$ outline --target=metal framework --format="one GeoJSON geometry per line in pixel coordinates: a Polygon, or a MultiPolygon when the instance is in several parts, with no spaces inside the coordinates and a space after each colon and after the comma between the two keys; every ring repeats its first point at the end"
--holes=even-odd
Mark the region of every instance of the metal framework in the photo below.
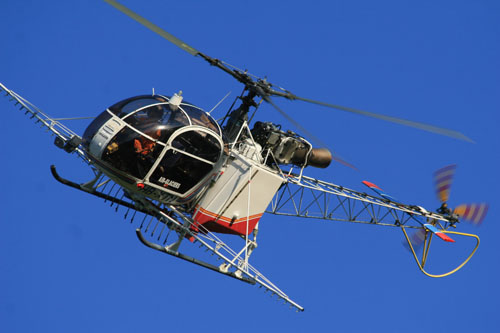
{"type": "Polygon", "coordinates": [[[79,146],[81,138],[74,132],[62,123],[60,122],[61,120],[80,119],[89,119],[87,118],[53,118],[44,113],[40,109],[24,98],[8,88],[0,82],[0,93],[3,92],[15,106],[19,106],[19,110],[35,122],[35,124],[40,124],[40,127],[47,130],[51,135],[56,137],[55,143],[62,148],[66,149],[69,153],[75,151],[81,159],[82,158],[88,165],[90,162],[83,151],[79,146]]]}
{"type": "Polygon", "coordinates": [[[408,205],[373,196],[366,193],[353,190],[338,185],[301,175],[287,174],[286,182],[276,194],[267,212],[271,214],[307,218],[312,218],[336,221],[379,225],[397,227],[422,228],[422,219],[431,220],[439,223],[442,229],[447,229],[453,222],[448,217],[428,211],[421,207],[412,205],[408,205]]]}
{"type": "MultiPolygon", "coordinates": [[[[303,312],[304,308],[294,301],[248,262],[250,255],[257,246],[257,229],[249,235],[242,237],[215,234],[193,221],[190,210],[161,203],[128,191],[98,170],[87,157],[80,145],[82,139],[57,119],[49,117],[32,104],[0,83],[0,89],[27,115],[56,137],[55,144],[69,153],[75,153],[89,165],[96,177],[84,184],[75,183],[60,177],[53,165],[51,168],[53,176],[61,183],[104,199],[118,212],[120,206],[124,208],[124,219],[137,223],[136,232],[139,239],[143,244],[151,248],[251,284],[256,284],[298,310],[303,312]],[[179,252],[181,243],[189,241],[198,246],[210,254],[202,258],[198,252],[195,257],[179,252]]],[[[428,211],[421,207],[403,204],[302,175],[303,167],[298,175],[277,170],[283,178],[283,185],[276,193],[267,212],[272,214],[337,221],[401,227],[419,267],[428,276],[437,277],[449,275],[461,268],[473,255],[477,246],[465,262],[450,273],[433,276],[423,270],[428,253],[431,235],[424,223],[435,225],[444,231],[457,222],[449,217],[428,211]],[[425,233],[426,241],[423,258],[420,263],[404,228],[418,229],[425,233]]],[[[252,144],[256,145],[245,121],[238,135],[245,131],[252,144]]],[[[233,144],[229,151],[245,149],[233,144]]],[[[479,246],[478,236],[447,231],[476,238],[479,246]]],[[[250,191],[250,185],[246,190],[250,191]]]]}

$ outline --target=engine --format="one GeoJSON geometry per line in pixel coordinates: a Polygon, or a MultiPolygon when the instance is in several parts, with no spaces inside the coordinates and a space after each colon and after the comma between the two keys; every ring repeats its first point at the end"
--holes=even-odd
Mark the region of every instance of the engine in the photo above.
{"type": "Polygon", "coordinates": [[[306,166],[311,166],[321,168],[327,168],[331,162],[332,158],[331,152],[325,148],[312,148],[312,145],[302,137],[291,131],[282,131],[280,125],[276,125],[270,122],[256,122],[251,132],[255,141],[262,146],[262,152],[264,158],[270,151],[274,158],[266,158],[268,166],[274,163],[281,164],[293,164],[301,167],[306,166]]]}

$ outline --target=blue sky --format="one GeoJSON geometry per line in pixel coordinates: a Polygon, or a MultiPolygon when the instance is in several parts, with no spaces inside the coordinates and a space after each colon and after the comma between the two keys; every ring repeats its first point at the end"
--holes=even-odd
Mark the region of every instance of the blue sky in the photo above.
{"type": "MultiPolygon", "coordinates": [[[[477,142],[473,144],[300,102],[277,101],[281,107],[333,149],[360,169],[359,173],[335,164],[325,170],[307,170],[309,175],[362,191],[361,179],[373,181],[400,200],[432,209],[439,207],[432,186],[432,171],[451,163],[459,164],[449,203],[489,201],[491,209],[481,229],[461,223],[459,231],[479,233],[481,245],[475,257],[458,273],[443,279],[431,279],[421,274],[407,251],[401,246],[402,232],[393,228],[266,216],[260,225],[259,246],[252,258],[254,265],[307,310],[298,314],[253,287],[147,249],[137,241],[133,227],[100,200],[61,185],[50,176],[49,165],[54,163],[63,176],[83,183],[91,174],[80,161],[53,146],[51,137],[31,123],[4,98],[0,99],[3,158],[0,166],[2,181],[0,220],[0,332],[123,332],[154,331],[190,332],[227,330],[245,332],[265,331],[408,332],[468,331],[491,332],[499,328],[500,290],[498,200],[500,52],[500,3],[496,1],[251,1],[198,1],[122,0],[123,4],[205,53],[252,72],[305,97],[459,130],[477,142]]],[[[119,100],[155,90],[169,95],[182,89],[187,100],[209,110],[230,90],[235,97],[242,87],[225,74],[182,51],[101,1],[3,1],[0,7],[1,52],[0,81],[54,117],[94,116],[119,100]]],[[[472,244],[459,238],[453,246],[443,246],[430,265],[437,273],[447,270],[472,244]]],[[[293,128],[268,105],[259,110],[258,119],[280,123],[286,128],[293,128]]],[[[68,126],[83,134],[87,121],[68,122],[68,126]]],[[[221,117],[230,104],[226,101],[213,115],[221,117]]]]}

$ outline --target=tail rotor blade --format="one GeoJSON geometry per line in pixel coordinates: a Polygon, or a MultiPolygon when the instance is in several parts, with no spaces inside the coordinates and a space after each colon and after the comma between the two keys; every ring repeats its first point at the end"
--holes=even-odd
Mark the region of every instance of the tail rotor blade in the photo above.
{"type": "Polygon", "coordinates": [[[439,200],[443,203],[447,202],[449,198],[450,190],[454,174],[456,169],[456,165],[449,165],[437,170],[434,174],[434,179],[436,191],[439,200]]]}
{"type": "MultiPolygon", "coordinates": [[[[426,230],[424,229],[419,229],[411,234],[409,237],[411,243],[413,248],[417,251],[422,247],[426,238],[426,230]]],[[[410,251],[411,251],[406,239],[403,242],[403,246],[409,250],[410,251]]]]}
{"type": "Polygon", "coordinates": [[[477,204],[464,204],[460,205],[455,208],[453,213],[461,217],[465,220],[470,222],[475,225],[479,226],[481,224],[485,217],[489,208],[489,205],[485,203],[479,203],[477,204]]]}
{"type": "MultiPolygon", "coordinates": [[[[409,236],[410,241],[415,251],[417,251],[421,248],[428,236],[428,233],[432,233],[437,236],[443,240],[447,242],[456,242],[454,240],[438,229],[434,226],[430,224],[423,224],[425,229],[419,229],[409,236]]],[[[411,250],[406,240],[402,242],[404,247],[411,251],[411,250]]]]}

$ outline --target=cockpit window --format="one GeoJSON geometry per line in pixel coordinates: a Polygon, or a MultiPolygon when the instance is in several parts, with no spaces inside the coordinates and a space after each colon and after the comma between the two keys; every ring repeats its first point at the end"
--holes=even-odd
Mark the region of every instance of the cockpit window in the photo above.
{"type": "Polygon", "coordinates": [[[102,126],[105,123],[111,118],[111,113],[110,115],[107,111],[103,111],[99,116],[95,118],[87,128],[84,133],[83,138],[83,144],[87,147],[89,146],[94,136],[97,132],[102,126]]]}
{"type": "Polygon", "coordinates": [[[155,105],[148,106],[137,109],[123,117],[123,120],[130,125],[140,130],[140,128],[145,126],[147,127],[153,124],[158,124],[160,123],[164,113],[164,109],[162,105],[157,104],[155,105]]]}
{"type": "Polygon", "coordinates": [[[217,161],[220,155],[221,151],[221,147],[219,143],[214,136],[209,134],[205,132],[197,131],[191,131],[182,133],[175,137],[175,138],[172,142],[172,146],[175,148],[193,155],[213,163],[217,161]]]}
{"type": "Polygon", "coordinates": [[[162,160],[156,169],[152,174],[149,180],[154,184],[178,193],[184,193],[195,186],[199,182],[210,172],[213,166],[209,164],[196,159],[173,150],[168,150],[165,154],[162,160]]]}
{"type": "Polygon", "coordinates": [[[84,140],[95,158],[100,159],[112,173],[141,181],[156,188],[183,194],[190,193],[205,180],[209,178],[213,168],[222,155],[223,145],[220,127],[210,115],[199,108],[185,102],[179,105],[169,104],[169,97],[144,95],[127,99],[110,107],[93,121],[84,134],[84,140]]]}
{"type": "MultiPolygon", "coordinates": [[[[124,127],[107,146],[102,156],[102,160],[117,169],[127,174],[129,174],[139,179],[143,179],[152,167],[162,151],[163,147],[145,136],[138,133],[127,127],[124,127]]],[[[146,133],[149,137],[156,140],[161,133],[160,130],[146,133]]]]}
{"type": "Polygon", "coordinates": [[[189,125],[189,121],[185,113],[180,110],[175,110],[175,111],[168,109],[168,111],[164,113],[162,120],[162,124],[166,127],[172,129],[176,129],[183,126],[189,125]]]}
{"type": "Polygon", "coordinates": [[[158,104],[143,108],[128,115],[124,118],[124,121],[140,132],[146,133],[161,130],[161,136],[157,139],[164,143],[166,142],[174,131],[184,126],[189,125],[189,120],[184,112],[178,109],[174,111],[169,108],[166,104],[158,104]]]}
{"type": "Polygon", "coordinates": [[[207,113],[202,110],[191,105],[185,104],[181,104],[181,108],[188,114],[191,119],[193,125],[203,126],[212,130],[216,133],[220,135],[220,130],[218,124],[214,121],[212,117],[208,116],[207,113]]]}
{"type": "Polygon", "coordinates": [[[109,106],[109,110],[119,117],[122,118],[130,113],[148,105],[167,102],[167,100],[160,96],[138,96],[136,97],[130,98],[123,101],[117,103],[110,107],[109,106]]]}

